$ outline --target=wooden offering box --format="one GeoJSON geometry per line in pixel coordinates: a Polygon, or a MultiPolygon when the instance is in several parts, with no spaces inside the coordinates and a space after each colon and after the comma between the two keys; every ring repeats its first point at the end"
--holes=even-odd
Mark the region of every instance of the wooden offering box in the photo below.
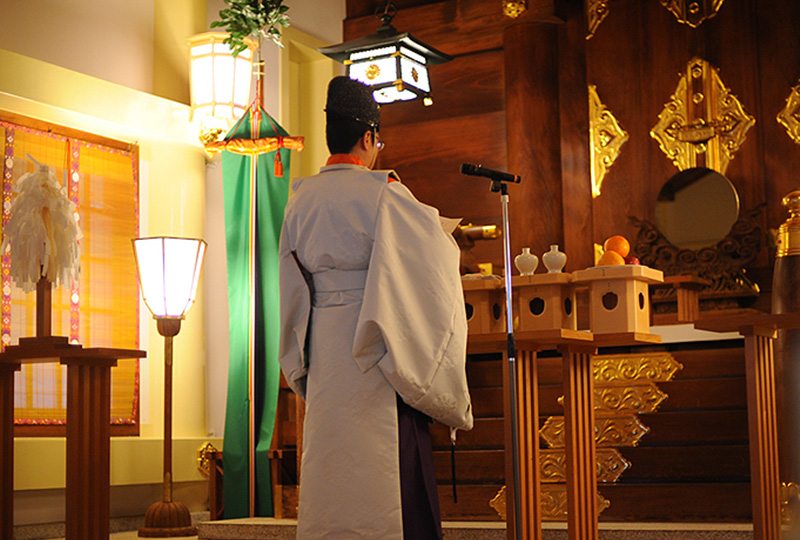
{"type": "Polygon", "coordinates": [[[636,333],[649,334],[650,324],[649,283],[663,283],[663,272],[642,265],[619,265],[615,266],[597,266],[578,271],[573,274],[573,282],[589,284],[590,295],[590,321],[591,331],[595,334],[621,334],[636,333]]]}
{"type": "Polygon", "coordinates": [[[469,279],[462,278],[462,284],[464,292],[466,312],[468,323],[468,331],[470,335],[506,332],[505,317],[505,296],[503,280],[494,278],[478,279],[469,279]]]}
{"type": "Polygon", "coordinates": [[[549,273],[512,277],[512,284],[515,291],[519,317],[519,331],[564,329],[577,330],[577,319],[575,309],[575,293],[572,285],[573,277],[571,273],[549,273]]]}

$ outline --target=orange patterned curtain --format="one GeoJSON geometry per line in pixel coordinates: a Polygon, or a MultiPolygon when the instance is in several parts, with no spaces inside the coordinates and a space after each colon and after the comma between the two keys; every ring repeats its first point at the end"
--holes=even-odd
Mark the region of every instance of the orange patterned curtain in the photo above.
{"type": "MultiPolygon", "coordinates": [[[[11,122],[0,120],[0,133],[3,137],[3,224],[7,220],[15,182],[23,174],[34,171],[35,165],[25,154],[48,166],[67,189],[68,196],[77,205],[76,214],[84,237],[81,241],[81,272],[79,282],[54,289],[52,301],[52,327],[54,335],[69,336],[70,340],[88,347],[138,348],[138,287],[131,242],[138,234],[138,149],[113,141],[98,142],[91,136],[68,130],[44,129],[39,124],[32,127],[23,120],[11,122]]],[[[19,425],[39,425],[62,424],[66,421],[66,370],[58,364],[34,364],[24,366],[15,376],[15,423],[19,425]]],[[[3,253],[1,338],[3,347],[35,332],[35,293],[25,294],[8,277],[8,257],[3,253]]],[[[138,424],[138,359],[119,360],[118,366],[112,369],[112,424],[138,424]]]]}

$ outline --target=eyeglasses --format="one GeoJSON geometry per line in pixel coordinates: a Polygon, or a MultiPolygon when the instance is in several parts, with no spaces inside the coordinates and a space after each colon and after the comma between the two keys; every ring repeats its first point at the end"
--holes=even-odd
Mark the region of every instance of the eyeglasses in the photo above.
{"type": "Polygon", "coordinates": [[[385,147],[385,142],[380,138],[377,131],[373,131],[374,136],[375,144],[379,152],[380,151],[385,147]]]}

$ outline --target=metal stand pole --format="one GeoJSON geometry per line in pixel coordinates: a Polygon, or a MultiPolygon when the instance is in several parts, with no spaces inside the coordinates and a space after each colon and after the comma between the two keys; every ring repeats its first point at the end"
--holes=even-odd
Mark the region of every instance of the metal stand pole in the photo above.
{"type": "Polygon", "coordinates": [[[519,442],[517,412],[516,379],[515,363],[516,359],[516,350],[513,330],[512,287],[512,271],[511,262],[508,205],[509,199],[506,182],[492,180],[491,192],[500,192],[501,196],[503,227],[504,233],[503,238],[506,305],[507,339],[507,351],[509,371],[509,387],[511,418],[511,432],[513,469],[515,536],[517,540],[522,540],[521,502],[519,490],[521,489],[519,454],[519,442]]]}

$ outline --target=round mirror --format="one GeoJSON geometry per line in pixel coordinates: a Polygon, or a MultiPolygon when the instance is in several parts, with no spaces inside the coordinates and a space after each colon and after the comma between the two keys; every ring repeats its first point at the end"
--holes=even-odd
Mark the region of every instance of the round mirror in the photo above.
{"type": "Polygon", "coordinates": [[[725,176],[713,170],[705,168],[692,168],[680,172],[669,179],[659,192],[655,213],[656,227],[675,247],[695,250],[714,245],[728,235],[739,214],[739,200],[735,188],[725,176]]]}

